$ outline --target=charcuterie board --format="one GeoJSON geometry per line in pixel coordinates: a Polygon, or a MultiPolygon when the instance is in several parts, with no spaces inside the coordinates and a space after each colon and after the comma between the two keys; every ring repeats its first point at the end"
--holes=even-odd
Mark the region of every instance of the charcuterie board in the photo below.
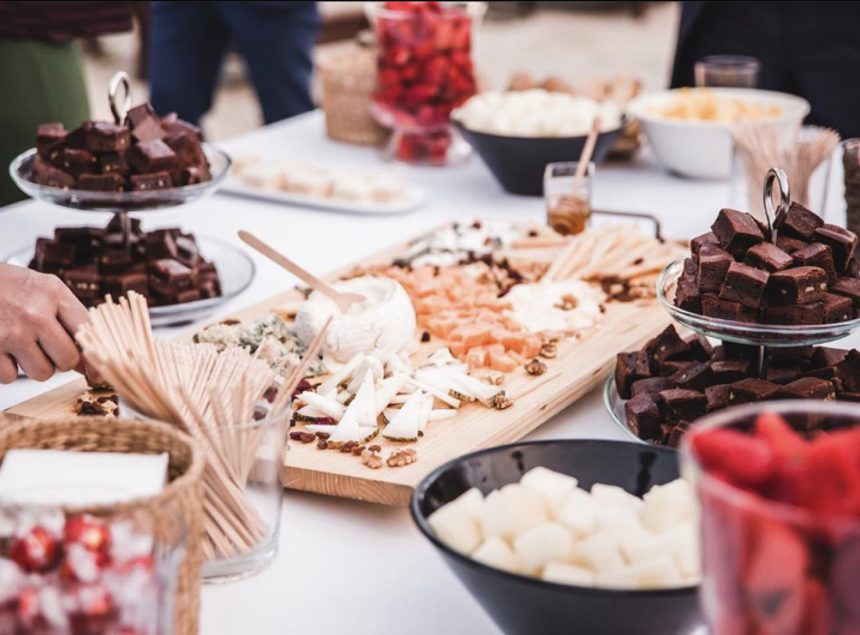
{"type": "MultiPolygon", "coordinates": [[[[613,365],[618,352],[637,348],[665,327],[670,320],[652,296],[628,301],[607,301],[596,324],[580,335],[560,340],[553,358],[545,360],[546,371],[537,376],[527,373],[521,365],[505,374],[504,390],[514,403],[506,409],[486,408],[477,403],[465,403],[450,420],[434,422],[417,442],[408,445],[417,449],[417,461],[406,466],[371,469],[349,453],[335,450],[320,451],[314,443],[289,442],[282,481],[288,488],[397,506],[406,506],[415,486],[423,476],[442,463],[467,452],[520,439],[600,383],[613,365]]],[[[42,418],[71,414],[77,397],[87,388],[82,380],[77,380],[9,408],[6,414],[42,418]]],[[[302,302],[300,290],[292,289],[236,313],[230,318],[242,321],[253,320],[284,306],[302,302]]],[[[389,263],[410,249],[420,237],[365,259],[358,266],[364,269],[389,263]]],[[[413,356],[425,356],[441,343],[420,344],[413,356]]],[[[332,281],[348,275],[357,267],[349,266],[326,277],[332,281]]],[[[373,441],[385,449],[405,445],[383,439],[381,435],[373,441]]]]}

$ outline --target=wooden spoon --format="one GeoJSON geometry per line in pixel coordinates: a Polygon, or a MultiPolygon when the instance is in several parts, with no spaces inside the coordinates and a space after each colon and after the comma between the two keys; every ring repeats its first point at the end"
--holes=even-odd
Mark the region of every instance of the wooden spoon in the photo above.
{"type": "Polygon", "coordinates": [[[573,191],[574,196],[578,195],[585,172],[590,162],[595,148],[597,137],[600,131],[601,119],[599,115],[596,115],[593,121],[592,127],[587,138],[578,161],[576,172],[574,176],[573,191]]]}
{"type": "Polygon", "coordinates": [[[310,287],[326,296],[336,303],[339,309],[343,313],[354,303],[364,301],[365,297],[361,294],[345,292],[339,292],[326,282],[318,278],[252,234],[244,230],[239,230],[238,235],[241,240],[297,277],[310,287]]]}

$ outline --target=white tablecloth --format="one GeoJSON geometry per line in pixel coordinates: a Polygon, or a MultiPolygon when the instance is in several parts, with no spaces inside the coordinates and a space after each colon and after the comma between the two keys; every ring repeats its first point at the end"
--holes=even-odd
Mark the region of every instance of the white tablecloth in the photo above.
{"type": "MultiPolygon", "coordinates": [[[[203,634],[268,633],[390,633],[406,631],[417,634],[496,632],[496,628],[413,526],[407,511],[288,491],[283,505],[280,554],[267,570],[248,580],[204,587],[201,625],[203,634]]],[[[512,219],[544,218],[542,199],[506,195],[475,156],[465,164],[444,168],[400,168],[409,180],[427,189],[428,204],[416,212],[398,216],[362,216],[287,207],[220,194],[187,207],[142,215],[145,229],[178,224],[193,231],[237,242],[236,230],[243,228],[257,233],[311,270],[322,273],[354,261],[448,220],[463,217],[492,217],[512,219]]],[[[595,181],[593,205],[597,209],[653,212],[662,219],[666,236],[690,237],[705,232],[719,208],[730,203],[729,185],[673,178],[645,157],[634,166],[601,166],[595,181]]],[[[370,171],[383,165],[375,151],[336,143],[324,137],[322,115],[316,112],[276,124],[222,144],[229,153],[313,161],[370,171]]],[[[0,256],[32,244],[37,236],[50,234],[54,226],[107,223],[107,216],[71,211],[35,202],[25,202],[0,210],[0,256]]],[[[530,439],[569,438],[621,438],[603,408],[599,390],[594,390],[531,434],[530,439]]],[[[251,288],[219,310],[223,315],[265,298],[295,283],[294,279],[257,254],[252,254],[259,269],[251,288]]],[[[0,389],[0,408],[5,408],[70,379],[60,375],[43,384],[24,379],[0,389]]],[[[827,218],[842,222],[839,187],[830,196],[827,218]]],[[[856,336],[840,345],[860,346],[856,336]]],[[[841,178],[836,160],[833,183],[841,178]]]]}

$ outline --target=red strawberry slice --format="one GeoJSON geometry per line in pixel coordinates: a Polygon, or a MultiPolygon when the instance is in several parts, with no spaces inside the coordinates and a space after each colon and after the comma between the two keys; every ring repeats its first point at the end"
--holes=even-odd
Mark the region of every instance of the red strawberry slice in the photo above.
{"type": "Polygon", "coordinates": [[[804,459],[809,446],[801,436],[787,423],[783,417],[775,413],[763,413],[756,419],[754,431],[757,436],[767,442],[778,459],[804,459]]]}
{"type": "Polygon", "coordinates": [[[806,584],[804,595],[804,607],[803,626],[801,632],[805,635],[828,635],[833,632],[833,616],[826,588],[819,580],[809,579],[806,584]]]}
{"type": "Polygon", "coordinates": [[[809,508],[813,511],[821,513],[844,514],[860,514],[860,461],[854,444],[848,442],[845,434],[837,433],[820,437],[811,444],[806,469],[807,481],[815,493],[808,501],[809,508]]]}
{"type": "Polygon", "coordinates": [[[707,471],[720,472],[738,487],[758,490],[769,482],[775,471],[777,463],[774,453],[764,441],[735,430],[720,429],[703,432],[695,435],[692,440],[693,449],[707,471]]]}
{"type": "Polygon", "coordinates": [[[748,607],[761,633],[802,635],[803,604],[809,556],[804,540],[798,533],[781,522],[759,519],[757,523],[755,547],[749,551],[743,582],[749,601],[748,607]]]}

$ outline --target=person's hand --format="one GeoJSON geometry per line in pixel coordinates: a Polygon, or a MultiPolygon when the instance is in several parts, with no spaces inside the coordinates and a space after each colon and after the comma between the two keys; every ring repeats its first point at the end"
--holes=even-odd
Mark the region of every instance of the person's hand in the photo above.
{"type": "Polygon", "coordinates": [[[54,374],[55,370],[64,371],[83,367],[82,360],[73,336],[79,327],[88,320],[87,310],[59,278],[13,265],[0,264],[0,383],[10,383],[16,380],[19,366],[30,378],[43,382],[54,374]]]}

